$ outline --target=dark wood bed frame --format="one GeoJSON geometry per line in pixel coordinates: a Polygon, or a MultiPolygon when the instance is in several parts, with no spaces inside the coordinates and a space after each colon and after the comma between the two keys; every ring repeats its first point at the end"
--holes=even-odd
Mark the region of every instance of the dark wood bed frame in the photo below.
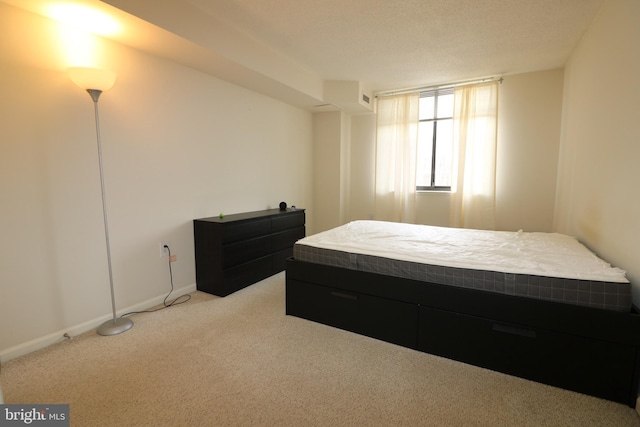
{"type": "Polygon", "coordinates": [[[286,270],[286,314],[295,316],[436,355],[574,391],[599,397],[635,407],[638,391],[640,352],[640,316],[636,310],[626,313],[525,298],[406,279],[288,259],[286,270]]]}

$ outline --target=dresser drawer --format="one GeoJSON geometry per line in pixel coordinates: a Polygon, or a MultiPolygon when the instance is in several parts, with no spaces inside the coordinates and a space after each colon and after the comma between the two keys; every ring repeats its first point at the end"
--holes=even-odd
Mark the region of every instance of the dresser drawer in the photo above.
{"type": "Polygon", "coordinates": [[[276,251],[273,255],[273,270],[274,274],[286,269],[286,259],[293,257],[293,249],[294,248],[290,247],[277,252],[276,251]]]}
{"type": "Polygon", "coordinates": [[[245,221],[225,225],[222,231],[222,243],[225,244],[237,241],[265,235],[269,234],[271,231],[271,219],[259,219],[261,220],[245,221]]]}
{"type": "Polygon", "coordinates": [[[277,233],[272,235],[272,248],[275,252],[288,247],[292,247],[294,243],[305,236],[305,227],[303,226],[277,233]]]}
{"type": "Polygon", "coordinates": [[[302,226],[304,226],[305,222],[305,216],[304,211],[299,211],[285,215],[283,215],[278,217],[272,218],[271,230],[274,232],[302,226]]]}
{"type": "Polygon", "coordinates": [[[228,269],[223,272],[223,282],[219,285],[222,291],[216,295],[225,296],[245,287],[250,283],[254,283],[272,275],[272,256],[266,256],[228,269]]]}
{"type": "Polygon", "coordinates": [[[258,258],[268,255],[272,250],[272,236],[265,236],[262,237],[246,240],[223,246],[222,252],[223,266],[224,269],[258,258]]]}
{"type": "Polygon", "coordinates": [[[294,280],[288,280],[286,294],[287,314],[318,322],[378,339],[416,349],[417,325],[417,305],[388,299],[331,288],[294,280]]]}

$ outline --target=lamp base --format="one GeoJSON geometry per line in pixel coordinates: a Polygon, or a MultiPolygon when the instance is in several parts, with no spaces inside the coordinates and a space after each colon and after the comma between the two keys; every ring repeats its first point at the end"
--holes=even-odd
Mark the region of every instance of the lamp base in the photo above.
{"type": "Polygon", "coordinates": [[[96,330],[99,335],[106,336],[116,335],[131,329],[133,326],[133,322],[130,318],[121,317],[116,319],[112,319],[105,322],[96,330]]]}

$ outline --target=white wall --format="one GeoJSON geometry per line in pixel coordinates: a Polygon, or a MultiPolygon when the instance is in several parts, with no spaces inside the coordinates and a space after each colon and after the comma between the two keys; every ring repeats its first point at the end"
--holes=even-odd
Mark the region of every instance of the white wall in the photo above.
{"type": "Polygon", "coordinates": [[[350,191],[350,213],[349,220],[366,219],[373,218],[374,206],[375,156],[376,118],[376,114],[360,114],[351,117],[351,151],[350,158],[351,162],[350,191]]]}
{"type": "MultiPolygon", "coordinates": [[[[168,241],[178,260],[173,266],[175,288],[185,291],[195,288],[192,224],[193,218],[276,207],[280,201],[312,209],[312,117],[309,113],[182,66],[100,38],[91,37],[95,65],[111,69],[119,74],[115,87],[101,96],[100,113],[116,299],[120,311],[161,302],[170,285],[166,259],[160,258],[159,242],[168,241]]],[[[94,327],[111,314],[102,218],[93,107],[89,95],[72,84],[63,71],[70,65],[61,35],[67,29],[50,20],[0,3],[0,75],[3,79],[0,100],[0,234],[2,241],[0,252],[0,357],[5,360],[62,338],[64,332],[76,333],[94,327]]]]}
{"type": "Polygon", "coordinates": [[[333,228],[344,223],[344,214],[347,209],[344,205],[345,182],[349,182],[344,174],[348,172],[348,165],[344,164],[348,145],[346,140],[348,127],[345,123],[348,119],[345,113],[336,111],[313,114],[313,211],[309,216],[311,225],[308,229],[308,235],[333,228]]]}
{"type": "Polygon", "coordinates": [[[604,259],[628,272],[628,277],[635,286],[634,302],[638,306],[640,299],[640,194],[637,187],[640,182],[640,169],[637,164],[640,157],[640,53],[640,4],[637,0],[611,0],[606,2],[571,57],[565,71],[563,130],[554,227],[558,231],[576,236],[604,259]]]}
{"type": "Polygon", "coordinates": [[[563,79],[563,69],[506,76],[500,87],[499,99],[497,160],[496,173],[496,230],[519,230],[548,232],[552,230],[555,195],[556,178],[561,126],[563,79]]]}

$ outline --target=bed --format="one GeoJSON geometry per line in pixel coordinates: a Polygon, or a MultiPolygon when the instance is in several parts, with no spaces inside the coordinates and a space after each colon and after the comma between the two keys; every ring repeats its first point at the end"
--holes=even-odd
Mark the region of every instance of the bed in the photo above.
{"type": "Polygon", "coordinates": [[[607,399],[635,407],[639,375],[640,316],[632,305],[632,288],[623,271],[606,263],[574,238],[555,233],[497,232],[372,221],[356,221],[301,239],[294,246],[294,256],[286,262],[286,314],[299,317],[433,354],[555,386],[607,399]]]}

